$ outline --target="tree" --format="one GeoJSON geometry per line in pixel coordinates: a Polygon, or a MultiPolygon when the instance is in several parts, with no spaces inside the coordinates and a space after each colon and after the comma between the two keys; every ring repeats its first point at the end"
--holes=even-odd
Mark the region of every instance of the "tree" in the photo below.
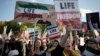
{"type": "Polygon", "coordinates": [[[7,35],[9,32],[11,28],[13,32],[13,33],[17,34],[18,33],[20,29],[20,25],[16,22],[12,21],[7,22],[5,23],[7,26],[7,35]]]}
{"type": "Polygon", "coordinates": [[[3,32],[3,29],[5,25],[5,22],[0,21],[0,34],[4,33],[3,32]]]}

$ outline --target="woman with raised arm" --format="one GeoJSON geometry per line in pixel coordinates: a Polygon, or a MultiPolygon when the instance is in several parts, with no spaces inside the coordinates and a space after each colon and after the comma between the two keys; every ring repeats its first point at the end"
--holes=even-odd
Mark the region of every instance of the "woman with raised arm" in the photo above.
{"type": "MultiPolygon", "coordinates": [[[[50,56],[81,56],[80,53],[79,53],[75,50],[72,48],[72,41],[73,41],[72,37],[73,39],[72,34],[72,27],[67,27],[66,29],[66,33],[62,38],[60,41],[59,46],[60,46],[60,50],[59,48],[58,51],[57,49],[57,47],[53,49],[52,49],[51,53],[51,55],[54,50],[57,50],[57,51],[54,53],[52,54],[55,54],[50,56]],[[57,52],[58,52],[58,53],[57,54],[57,52]]],[[[54,43],[53,42],[53,44],[54,44],[54,43]]]]}
{"type": "Polygon", "coordinates": [[[65,37],[64,37],[62,42],[64,42],[61,44],[65,44],[63,46],[64,49],[63,50],[63,56],[81,56],[80,53],[73,49],[72,45],[73,41],[72,31],[72,27],[71,24],[69,24],[66,29],[66,33],[65,37]]]}

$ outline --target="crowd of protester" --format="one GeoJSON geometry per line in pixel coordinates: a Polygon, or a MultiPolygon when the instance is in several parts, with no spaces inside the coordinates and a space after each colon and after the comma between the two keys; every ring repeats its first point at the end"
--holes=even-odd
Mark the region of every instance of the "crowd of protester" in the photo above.
{"type": "MultiPolygon", "coordinates": [[[[64,25],[63,24],[61,21],[58,27],[60,31],[61,35],[60,37],[59,35],[59,41],[58,39],[50,40],[46,35],[46,41],[43,41],[43,39],[39,38],[34,39],[34,40],[30,37],[29,39],[25,39],[24,35],[22,38],[20,31],[18,34],[12,34],[9,39],[8,36],[5,34],[0,34],[0,56],[100,56],[100,36],[96,34],[96,36],[95,34],[96,38],[87,36],[79,36],[79,33],[78,35],[77,30],[72,30],[72,26],[71,28],[70,24],[66,26],[64,25]]],[[[49,24],[46,20],[42,21],[41,20],[36,23],[44,24],[48,24],[49,25],[45,25],[47,26],[51,25],[50,21],[49,24]]],[[[47,18],[45,15],[43,18],[47,18]]],[[[92,31],[96,33],[98,31],[92,31]]],[[[39,37],[41,37],[40,35],[39,37]]]]}
{"type": "MultiPolygon", "coordinates": [[[[22,38],[21,38],[16,34],[17,35],[12,34],[10,37],[12,38],[10,39],[6,39],[1,41],[0,39],[0,42],[0,43],[2,42],[4,44],[2,48],[1,47],[0,45],[1,50],[0,48],[0,54],[3,56],[100,56],[100,45],[99,45],[100,43],[93,38],[87,37],[78,36],[78,34],[74,35],[76,34],[73,35],[69,29],[67,29],[66,32],[66,34],[62,36],[59,36],[62,38],[59,40],[46,40],[46,42],[44,42],[39,38],[38,38],[33,41],[30,39],[31,40],[26,40],[22,38]],[[74,36],[70,36],[71,35],[72,35],[74,36]],[[71,39],[72,37],[72,41],[71,39]],[[81,43],[82,41],[82,45],[81,43]]],[[[0,38],[1,39],[3,39],[7,37],[5,36],[1,35],[0,38]]]]}

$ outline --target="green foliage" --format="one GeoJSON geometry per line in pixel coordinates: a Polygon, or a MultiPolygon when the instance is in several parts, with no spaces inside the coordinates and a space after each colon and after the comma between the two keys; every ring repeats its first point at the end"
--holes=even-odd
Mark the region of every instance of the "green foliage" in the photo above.
{"type": "Polygon", "coordinates": [[[4,25],[5,26],[7,26],[7,35],[9,32],[11,28],[14,33],[18,32],[16,33],[20,32],[20,30],[24,31],[28,28],[36,28],[34,27],[41,29],[42,31],[43,32],[45,28],[45,26],[40,24],[35,24],[31,23],[23,22],[21,25],[16,22],[13,21],[5,22],[0,21],[0,34],[4,33],[3,32],[4,25]]]}
{"type": "Polygon", "coordinates": [[[0,34],[4,33],[3,32],[3,29],[5,25],[5,22],[0,21],[0,34]]]}
{"type": "Polygon", "coordinates": [[[9,32],[11,28],[14,33],[19,32],[20,27],[18,23],[13,21],[8,21],[10,22],[6,22],[7,28],[7,35],[9,32]]]}

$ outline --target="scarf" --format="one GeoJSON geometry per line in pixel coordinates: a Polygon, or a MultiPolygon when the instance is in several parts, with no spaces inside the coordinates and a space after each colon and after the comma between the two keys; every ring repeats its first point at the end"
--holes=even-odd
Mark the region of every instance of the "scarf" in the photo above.
{"type": "Polygon", "coordinates": [[[65,51],[64,49],[63,54],[65,56],[81,56],[78,52],[74,50],[70,50],[70,53],[69,51],[65,51]]]}

